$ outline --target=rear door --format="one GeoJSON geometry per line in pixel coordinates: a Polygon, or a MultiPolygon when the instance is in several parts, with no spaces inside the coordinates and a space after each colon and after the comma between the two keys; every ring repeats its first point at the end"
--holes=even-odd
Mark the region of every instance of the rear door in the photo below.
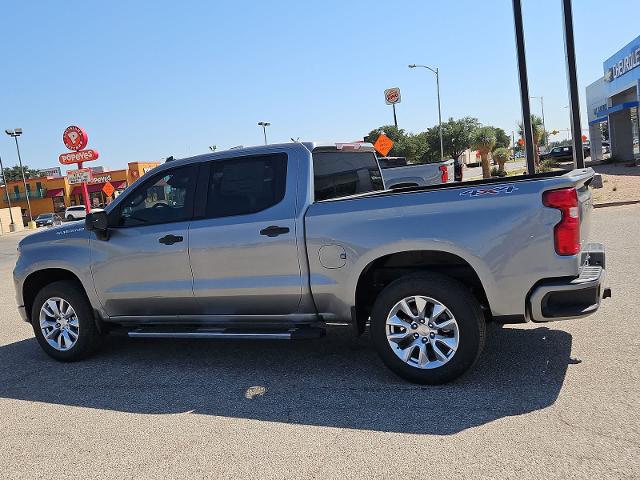
{"type": "Polygon", "coordinates": [[[276,316],[297,313],[302,294],[302,280],[296,235],[302,236],[302,232],[296,232],[295,218],[296,213],[297,165],[285,152],[237,157],[210,162],[206,182],[205,205],[200,205],[202,218],[193,221],[190,228],[190,256],[194,279],[194,292],[200,314],[226,316],[255,316],[256,320],[265,315],[276,316]]]}

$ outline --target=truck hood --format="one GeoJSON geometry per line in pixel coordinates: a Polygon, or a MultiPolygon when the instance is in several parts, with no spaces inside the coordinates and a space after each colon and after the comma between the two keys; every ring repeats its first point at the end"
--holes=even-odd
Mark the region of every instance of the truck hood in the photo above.
{"type": "Polygon", "coordinates": [[[84,220],[66,223],[63,225],[57,226],[39,231],[29,235],[22,239],[19,243],[19,248],[40,243],[56,242],[68,239],[88,238],[89,234],[84,227],[84,220]]]}

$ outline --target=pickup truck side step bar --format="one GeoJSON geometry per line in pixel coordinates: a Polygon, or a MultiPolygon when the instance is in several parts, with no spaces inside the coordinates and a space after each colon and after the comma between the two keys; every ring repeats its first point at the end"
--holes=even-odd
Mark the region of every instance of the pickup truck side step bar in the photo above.
{"type": "Polygon", "coordinates": [[[319,338],[325,335],[325,329],[316,327],[304,327],[285,329],[262,329],[250,330],[246,329],[216,328],[211,328],[197,327],[191,328],[145,327],[141,327],[127,332],[127,336],[135,338],[213,338],[236,339],[271,340],[287,340],[310,339],[319,338]]]}

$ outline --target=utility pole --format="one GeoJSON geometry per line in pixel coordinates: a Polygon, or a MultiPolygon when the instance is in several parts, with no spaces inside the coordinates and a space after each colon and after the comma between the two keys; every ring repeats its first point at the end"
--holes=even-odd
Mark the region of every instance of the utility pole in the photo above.
{"type": "Polygon", "coordinates": [[[6,129],[5,132],[8,135],[14,138],[16,146],[19,163],[20,170],[22,175],[23,183],[25,190],[25,195],[28,208],[29,216],[30,220],[29,224],[29,228],[34,228],[32,225],[33,221],[32,213],[27,185],[23,166],[21,161],[21,157],[17,138],[22,134],[22,128],[16,128],[13,130],[6,129]]]}
{"type": "Polygon", "coordinates": [[[574,36],[573,23],[572,4],[571,0],[561,0],[563,15],[565,52],[569,97],[569,101],[574,164],[574,168],[584,168],[584,153],[582,141],[582,133],[580,115],[576,60],[574,36]]]}
{"type": "Polygon", "coordinates": [[[535,158],[530,105],[526,59],[523,20],[522,13],[521,0],[513,0],[514,28],[515,32],[520,90],[522,114],[523,118],[523,134],[525,145],[525,152],[527,164],[527,170],[528,174],[535,174],[535,158]]]}
{"type": "Polygon", "coordinates": [[[441,155],[441,160],[444,160],[443,134],[442,127],[441,106],[440,93],[439,72],[439,68],[436,67],[435,69],[425,65],[412,64],[407,66],[410,68],[414,68],[419,67],[427,69],[434,73],[436,77],[437,97],[438,106],[439,128],[440,145],[441,155]]]}
{"type": "Polygon", "coordinates": [[[12,207],[5,174],[3,164],[0,156],[0,174],[1,174],[6,194],[10,217],[10,222],[9,231],[11,232],[15,231],[15,225],[12,212],[12,207]]]}
{"type": "Polygon", "coordinates": [[[548,138],[546,128],[544,109],[543,96],[533,96],[529,98],[532,98],[539,99],[541,103],[541,107],[542,121],[544,134],[543,136],[543,140],[545,140],[544,145],[548,147],[548,138]]]}
{"type": "Polygon", "coordinates": [[[263,128],[264,140],[265,145],[269,144],[268,143],[267,141],[266,128],[267,127],[271,125],[269,122],[261,122],[263,121],[259,122],[257,124],[263,128]]]}

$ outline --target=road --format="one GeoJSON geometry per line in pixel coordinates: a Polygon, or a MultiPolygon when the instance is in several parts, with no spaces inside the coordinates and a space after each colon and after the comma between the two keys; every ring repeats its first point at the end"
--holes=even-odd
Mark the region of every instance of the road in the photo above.
{"type": "Polygon", "coordinates": [[[638,289],[640,282],[640,205],[595,210],[591,240],[604,242],[608,248],[607,283],[613,288],[613,298],[605,301],[600,311],[588,319],[554,324],[490,327],[487,347],[476,369],[451,385],[426,388],[405,383],[383,367],[365,338],[353,339],[348,328],[332,327],[324,340],[292,342],[153,341],[109,338],[99,355],[81,363],[59,364],[44,356],[33,338],[29,325],[18,320],[10,277],[18,234],[0,237],[0,461],[3,478],[385,478],[640,478],[640,333],[638,289]]]}
{"type": "MultiPolygon", "coordinates": [[[[482,166],[476,167],[465,167],[463,171],[463,178],[465,181],[477,179],[482,179],[482,166]]],[[[505,170],[509,172],[521,169],[526,168],[526,159],[517,159],[513,161],[509,161],[505,163],[505,170]]],[[[490,166],[493,167],[493,165],[490,166]]]]}

